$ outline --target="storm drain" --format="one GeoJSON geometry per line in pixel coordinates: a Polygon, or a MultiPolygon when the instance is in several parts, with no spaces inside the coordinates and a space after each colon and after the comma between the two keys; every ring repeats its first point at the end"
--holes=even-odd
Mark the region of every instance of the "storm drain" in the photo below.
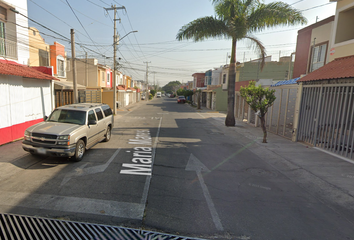
{"type": "Polygon", "coordinates": [[[29,239],[38,240],[50,240],[54,239],[63,240],[61,239],[69,240],[73,239],[78,240],[84,239],[93,240],[133,239],[146,240],[154,239],[158,240],[171,239],[179,240],[196,239],[194,238],[190,238],[165,234],[142,230],[104,225],[85,223],[70,221],[33,217],[8,214],[0,214],[0,240],[25,240],[29,239]]]}

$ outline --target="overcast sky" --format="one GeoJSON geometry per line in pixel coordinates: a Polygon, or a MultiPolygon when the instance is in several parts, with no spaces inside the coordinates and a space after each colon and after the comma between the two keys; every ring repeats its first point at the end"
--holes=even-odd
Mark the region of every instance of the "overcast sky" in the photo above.
{"type": "MultiPolygon", "coordinates": [[[[145,80],[146,65],[148,61],[149,71],[149,83],[154,81],[162,86],[171,81],[187,82],[192,80],[192,74],[196,72],[202,72],[219,67],[225,64],[231,49],[231,40],[208,39],[204,42],[182,41],[175,40],[178,30],[184,25],[198,18],[214,15],[214,8],[210,0],[181,0],[177,1],[165,0],[52,0],[28,0],[28,16],[42,25],[52,30],[51,31],[29,20],[29,26],[39,29],[47,44],[52,44],[56,41],[66,46],[67,55],[71,56],[70,35],[70,28],[75,30],[75,41],[81,44],[76,46],[76,57],[84,57],[86,50],[89,57],[98,59],[99,63],[113,66],[113,11],[103,10],[113,5],[120,7],[124,6],[126,10],[118,10],[117,30],[121,38],[125,37],[119,43],[117,57],[121,57],[119,70],[137,80],[145,80]],[[131,34],[124,36],[131,31],[139,31],[131,34]]],[[[265,45],[268,55],[272,55],[272,60],[278,60],[279,56],[288,56],[295,51],[297,31],[316,22],[316,18],[320,21],[335,14],[336,3],[331,3],[327,0],[285,0],[283,1],[302,11],[309,23],[304,26],[297,26],[273,28],[254,35],[265,45]]],[[[249,46],[247,42],[241,42],[237,48],[237,61],[241,62],[257,58],[257,56],[249,46]]],[[[266,0],[266,4],[274,1],[266,0]]]]}

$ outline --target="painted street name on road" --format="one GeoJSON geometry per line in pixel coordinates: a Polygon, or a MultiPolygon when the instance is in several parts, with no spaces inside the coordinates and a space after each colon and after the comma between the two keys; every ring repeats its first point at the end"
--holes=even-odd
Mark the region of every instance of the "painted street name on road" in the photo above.
{"type": "Polygon", "coordinates": [[[121,168],[125,168],[120,171],[121,174],[144,175],[151,176],[152,164],[152,142],[151,135],[149,130],[137,130],[136,137],[133,139],[129,139],[129,144],[138,145],[147,145],[150,147],[134,147],[132,163],[123,163],[121,168]]]}

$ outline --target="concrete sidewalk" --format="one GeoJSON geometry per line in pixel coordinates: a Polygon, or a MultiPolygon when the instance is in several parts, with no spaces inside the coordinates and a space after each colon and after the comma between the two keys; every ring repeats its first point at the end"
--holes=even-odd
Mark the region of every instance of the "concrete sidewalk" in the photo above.
{"type": "Polygon", "coordinates": [[[235,138],[250,150],[274,168],[307,190],[313,195],[318,197],[325,202],[328,201],[338,206],[346,214],[354,214],[354,162],[353,160],[334,155],[298,142],[293,142],[290,140],[268,132],[267,143],[262,143],[263,137],[263,133],[260,127],[255,128],[254,126],[236,120],[236,127],[226,127],[225,124],[226,113],[220,113],[203,108],[195,110],[204,118],[209,119],[218,129],[235,138]]]}

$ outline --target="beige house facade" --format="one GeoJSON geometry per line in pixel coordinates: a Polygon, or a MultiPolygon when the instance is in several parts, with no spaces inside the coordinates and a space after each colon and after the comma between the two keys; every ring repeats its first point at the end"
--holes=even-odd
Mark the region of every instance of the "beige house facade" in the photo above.
{"type": "Polygon", "coordinates": [[[37,29],[33,27],[30,27],[28,32],[29,40],[29,51],[30,57],[29,62],[29,66],[50,66],[50,45],[44,42],[46,41],[44,40],[37,29]]]}
{"type": "Polygon", "coordinates": [[[331,39],[332,44],[330,50],[329,62],[337,58],[354,55],[354,32],[352,28],[354,20],[354,0],[331,0],[331,2],[337,2],[336,13],[331,39]]]}

